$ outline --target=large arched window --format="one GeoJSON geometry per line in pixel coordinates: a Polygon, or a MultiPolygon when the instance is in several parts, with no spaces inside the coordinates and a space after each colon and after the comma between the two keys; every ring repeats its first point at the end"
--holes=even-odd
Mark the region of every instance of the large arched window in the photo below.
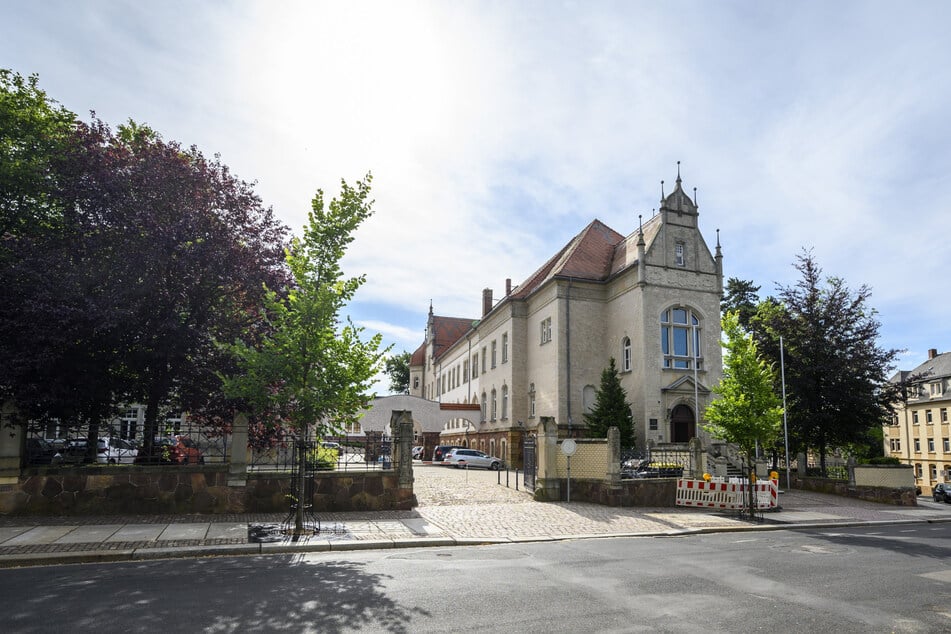
{"type": "Polygon", "coordinates": [[[481,421],[484,422],[487,420],[487,397],[485,392],[482,393],[481,412],[481,421]]]}
{"type": "Polygon", "coordinates": [[[502,420],[507,420],[508,416],[508,385],[503,385],[501,389],[502,394],[501,417],[502,420]]]}
{"type": "Polygon", "coordinates": [[[692,369],[695,361],[697,369],[702,369],[702,363],[700,342],[701,332],[701,323],[697,315],[691,310],[684,308],[672,308],[663,312],[660,319],[662,352],[664,358],[663,367],[678,369],[692,369]]]}
{"type": "Polygon", "coordinates": [[[495,389],[492,389],[491,394],[491,416],[490,420],[495,421],[497,417],[497,393],[495,389]]]}
{"type": "Polygon", "coordinates": [[[628,372],[632,370],[632,360],[631,341],[629,337],[625,337],[622,339],[621,362],[621,371],[628,372]]]}

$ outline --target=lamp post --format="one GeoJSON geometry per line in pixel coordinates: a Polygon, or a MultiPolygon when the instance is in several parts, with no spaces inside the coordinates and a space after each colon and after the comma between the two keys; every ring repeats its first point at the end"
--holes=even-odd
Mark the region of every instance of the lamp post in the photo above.
{"type": "Polygon", "coordinates": [[[787,490],[791,489],[790,461],[789,450],[788,429],[786,407],[786,391],[784,365],[784,346],[782,334],[780,335],[781,376],[782,391],[783,413],[784,441],[785,451],[787,490]]]}

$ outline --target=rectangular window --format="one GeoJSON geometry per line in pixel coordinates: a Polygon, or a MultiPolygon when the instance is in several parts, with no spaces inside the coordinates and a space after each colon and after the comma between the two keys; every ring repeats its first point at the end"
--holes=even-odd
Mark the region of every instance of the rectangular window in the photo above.
{"type": "Polygon", "coordinates": [[[508,359],[508,334],[504,333],[502,336],[502,364],[507,363],[508,359]]]}
{"type": "Polygon", "coordinates": [[[948,415],[947,408],[941,408],[940,411],[940,418],[941,422],[948,422],[948,415]]]}
{"type": "Polygon", "coordinates": [[[920,439],[915,438],[917,439],[914,439],[914,449],[915,453],[920,453],[921,449],[920,448],[920,439]]]}
{"type": "Polygon", "coordinates": [[[482,359],[481,370],[482,374],[485,374],[486,370],[487,358],[487,348],[483,346],[482,351],[482,359]]]}
{"type": "Polygon", "coordinates": [[[463,363],[463,382],[468,382],[469,378],[469,362],[470,361],[466,360],[463,363]]]}
{"type": "Polygon", "coordinates": [[[544,344],[550,341],[552,336],[551,331],[551,327],[552,321],[550,317],[549,317],[541,321],[540,326],[540,343],[544,344]]]}
{"type": "Polygon", "coordinates": [[[536,404],[535,393],[533,389],[529,395],[529,418],[534,418],[536,411],[536,404]]]}
{"type": "Polygon", "coordinates": [[[649,421],[649,430],[652,431],[657,431],[658,429],[658,419],[656,418],[650,418],[649,421]]]}
{"type": "Polygon", "coordinates": [[[940,396],[942,393],[942,386],[941,382],[937,382],[929,384],[930,392],[931,396],[940,396]]]}
{"type": "Polygon", "coordinates": [[[917,425],[919,422],[918,412],[913,410],[912,415],[913,424],[917,425]]]}
{"type": "Polygon", "coordinates": [[[508,416],[508,387],[503,385],[502,390],[502,395],[501,420],[507,420],[508,416]]]}
{"type": "Polygon", "coordinates": [[[472,377],[473,379],[477,378],[479,374],[478,353],[475,353],[472,358],[472,377]]]}
{"type": "Polygon", "coordinates": [[[933,482],[937,480],[937,465],[935,464],[931,464],[930,467],[930,480],[933,482]]]}
{"type": "Polygon", "coordinates": [[[943,449],[945,453],[951,452],[951,438],[944,438],[943,441],[943,449]]]}
{"type": "Polygon", "coordinates": [[[915,469],[916,477],[920,479],[923,475],[923,471],[921,463],[916,463],[915,465],[915,469]]]}
{"type": "Polygon", "coordinates": [[[494,339],[491,344],[491,368],[495,368],[497,365],[497,343],[494,339]]]}
{"type": "Polygon", "coordinates": [[[935,443],[933,438],[928,438],[928,449],[929,453],[934,453],[935,451],[935,443]]]}
{"type": "Polygon", "coordinates": [[[683,243],[677,243],[675,246],[675,262],[677,266],[685,266],[685,247],[683,243]]]}
{"type": "Polygon", "coordinates": [[[927,411],[926,409],[926,420],[927,424],[932,424],[933,422],[932,414],[932,410],[928,409],[927,411]]]}
{"type": "Polygon", "coordinates": [[[900,451],[901,449],[901,441],[900,439],[896,439],[895,444],[896,451],[900,451]]]}

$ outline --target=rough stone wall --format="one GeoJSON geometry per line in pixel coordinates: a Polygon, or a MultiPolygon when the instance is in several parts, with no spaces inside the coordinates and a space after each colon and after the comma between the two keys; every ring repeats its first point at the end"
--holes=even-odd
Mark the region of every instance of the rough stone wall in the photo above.
{"type": "MultiPolygon", "coordinates": [[[[249,474],[246,486],[228,486],[228,465],[204,465],[191,467],[130,467],[96,473],[65,469],[33,470],[22,475],[17,483],[0,486],[0,515],[80,515],[230,513],[253,512],[283,512],[288,510],[291,474],[249,474]]],[[[391,471],[369,471],[365,472],[322,472],[314,475],[314,511],[407,510],[417,505],[412,490],[399,489],[396,473],[391,471]]]]}
{"type": "MultiPolygon", "coordinates": [[[[616,507],[674,507],[676,500],[676,479],[623,480],[617,487],[603,480],[572,478],[570,488],[571,502],[587,502],[616,507]]],[[[563,501],[567,498],[568,486],[567,479],[561,479],[557,488],[536,489],[535,496],[536,501],[550,502],[555,501],[563,501]],[[546,496],[546,492],[559,491],[560,495],[557,500],[550,494],[546,496]]]]}
{"type": "Polygon", "coordinates": [[[848,497],[886,504],[901,506],[917,506],[917,494],[914,487],[902,487],[896,488],[861,486],[854,486],[843,480],[814,477],[797,477],[793,483],[796,488],[848,497]]]}

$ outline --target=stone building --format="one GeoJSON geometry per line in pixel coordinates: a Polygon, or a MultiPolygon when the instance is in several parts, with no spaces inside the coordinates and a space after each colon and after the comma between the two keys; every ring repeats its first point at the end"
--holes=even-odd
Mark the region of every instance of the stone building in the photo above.
{"type": "Polygon", "coordinates": [[[723,286],[722,257],[719,240],[712,254],[698,227],[698,206],[683,190],[679,173],[674,190],[662,198],[658,214],[639,223],[627,237],[595,219],[517,287],[507,279],[503,296],[496,301],[490,288],[483,291],[481,317],[455,318],[436,315],[430,306],[425,339],[410,359],[410,394],[441,402],[479,404],[478,417],[453,419],[441,433],[445,443],[474,446],[517,464],[522,435],[533,430],[542,416],[553,416],[562,435],[585,435],[583,414],[593,406],[602,370],[614,359],[633,411],[637,447],[647,444],[685,443],[694,436],[702,437],[699,419],[721,374],[720,307],[723,286]]]}
{"type": "Polygon", "coordinates": [[[949,421],[949,410],[951,406],[951,352],[938,354],[937,349],[929,349],[927,360],[910,371],[899,371],[890,381],[906,383],[906,398],[894,406],[890,423],[884,430],[885,455],[897,456],[902,462],[913,465],[917,484],[924,494],[930,494],[933,486],[938,483],[951,481],[951,427],[949,421]]]}

